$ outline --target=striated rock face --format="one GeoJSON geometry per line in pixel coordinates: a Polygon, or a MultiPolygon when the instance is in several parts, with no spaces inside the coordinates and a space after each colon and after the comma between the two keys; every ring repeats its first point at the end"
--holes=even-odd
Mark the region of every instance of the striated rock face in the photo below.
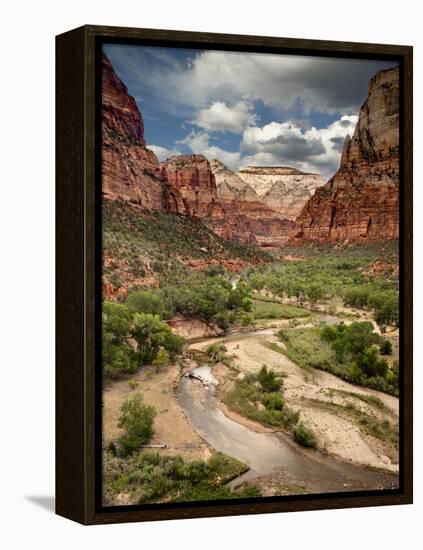
{"type": "Polygon", "coordinates": [[[218,200],[215,179],[210,167],[209,161],[202,155],[193,155],[178,155],[174,156],[162,163],[162,173],[166,181],[165,200],[168,211],[197,218],[217,218],[225,216],[222,206],[218,200]]]}
{"type": "Polygon", "coordinates": [[[126,87],[114,71],[107,57],[103,54],[102,63],[102,133],[103,137],[102,150],[103,194],[105,198],[113,200],[119,199],[129,201],[144,208],[153,209],[163,209],[163,178],[158,160],[155,154],[145,147],[143,120],[133,97],[129,95],[126,87]]]}
{"type": "Polygon", "coordinates": [[[254,234],[258,244],[261,246],[278,247],[285,243],[293,226],[293,222],[283,217],[279,211],[273,208],[262,200],[253,188],[235,173],[218,160],[210,161],[211,168],[216,180],[217,190],[218,197],[229,216],[240,215],[248,221],[249,226],[254,234]]]}
{"type": "Polygon", "coordinates": [[[252,166],[244,168],[236,174],[256,192],[260,199],[279,212],[281,216],[289,220],[295,220],[304,205],[307,201],[314,193],[317,188],[323,186],[325,183],[324,177],[318,174],[307,173],[291,167],[261,167],[252,166]]]}
{"type": "Polygon", "coordinates": [[[399,233],[399,68],[379,71],[369,82],[368,97],[360,110],[359,117],[353,137],[347,137],[344,144],[340,167],[336,174],[308,201],[297,219],[290,243],[298,245],[310,242],[361,242],[397,239],[399,233]]]}
{"type": "Polygon", "coordinates": [[[218,196],[216,181],[209,162],[203,155],[196,155],[181,155],[173,156],[162,164],[162,174],[166,182],[165,187],[165,203],[167,211],[200,219],[210,228],[219,235],[226,239],[235,240],[246,243],[255,244],[256,239],[247,219],[236,209],[227,209],[218,196]]]}

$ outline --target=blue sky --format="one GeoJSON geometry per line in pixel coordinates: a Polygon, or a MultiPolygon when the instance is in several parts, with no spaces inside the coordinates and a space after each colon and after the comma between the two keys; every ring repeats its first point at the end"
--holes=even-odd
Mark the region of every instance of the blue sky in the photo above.
{"type": "Polygon", "coordinates": [[[359,108],[366,96],[369,79],[379,70],[395,66],[394,62],[264,54],[106,44],[104,50],[118,75],[134,97],[143,116],[147,146],[155,152],[161,161],[177,153],[202,153],[210,159],[217,158],[234,170],[249,165],[286,165],[320,173],[328,178],[337,170],[344,137],[353,133],[359,108]]]}

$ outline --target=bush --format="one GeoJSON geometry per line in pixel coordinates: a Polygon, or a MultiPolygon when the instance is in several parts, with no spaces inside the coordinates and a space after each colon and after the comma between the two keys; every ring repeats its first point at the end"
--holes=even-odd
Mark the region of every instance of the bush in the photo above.
{"type": "Polygon", "coordinates": [[[392,345],[391,341],[387,340],[384,340],[380,345],[380,353],[383,355],[388,355],[392,354],[392,345]]]}
{"type": "Polygon", "coordinates": [[[118,453],[121,457],[130,455],[142,445],[148,443],[154,435],[154,419],[156,415],[155,407],[143,404],[143,399],[141,394],[137,394],[125,400],[121,407],[121,414],[118,425],[124,432],[118,439],[118,453]]]}
{"type": "Polygon", "coordinates": [[[278,335],[285,344],[286,349],[279,348],[277,351],[284,354],[303,368],[318,368],[329,372],[350,382],[389,393],[393,395],[398,395],[399,388],[398,377],[398,371],[394,368],[390,370],[385,360],[379,356],[378,350],[381,343],[381,337],[373,331],[372,323],[353,323],[348,326],[343,323],[333,326],[324,326],[319,328],[291,329],[279,330],[278,335]]]}
{"type": "Polygon", "coordinates": [[[216,343],[212,344],[206,348],[206,354],[210,361],[214,363],[218,363],[223,361],[225,360],[227,356],[226,351],[227,353],[227,349],[225,345],[216,343]]]}
{"type": "Polygon", "coordinates": [[[384,378],[388,370],[388,366],[387,361],[378,357],[378,353],[376,348],[372,347],[373,348],[367,348],[361,353],[356,357],[356,363],[359,368],[364,375],[370,378],[373,377],[379,377],[384,378]]]}
{"type": "Polygon", "coordinates": [[[306,447],[310,447],[314,448],[317,447],[317,441],[314,433],[310,428],[305,427],[303,423],[299,423],[294,430],[294,438],[297,443],[301,445],[306,447]]]}
{"type": "Polygon", "coordinates": [[[169,362],[169,355],[165,348],[161,347],[152,363],[158,370],[160,367],[167,366],[169,362]]]}
{"type": "Polygon", "coordinates": [[[262,402],[265,407],[270,410],[273,410],[282,411],[284,407],[284,402],[283,398],[280,394],[280,393],[273,392],[267,394],[263,397],[262,402]]]}
{"type": "Polygon", "coordinates": [[[267,369],[266,365],[263,365],[258,375],[258,380],[262,389],[266,392],[276,392],[280,390],[282,386],[282,380],[278,379],[274,371],[267,369]]]}

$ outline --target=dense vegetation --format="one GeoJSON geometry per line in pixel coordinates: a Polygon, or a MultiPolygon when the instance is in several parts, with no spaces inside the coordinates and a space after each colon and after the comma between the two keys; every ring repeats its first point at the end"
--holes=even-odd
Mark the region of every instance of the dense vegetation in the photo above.
{"type": "Polygon", "coordinates": [[[161,321],[159,315],[152,313],[133,312],[126,305],[113,302],[103,302],[102,358],[103,372],[106,378],[115,378],[122,374],[136,372],[141,365],[153,363],[159,359],[162,364],[175,357],[181,350],[183,343],[183,339],[173,334],[167,324],[161,321]]]}
{"type": "MultiPolygon", "coordinates": [[[[374,311],[375,319],[383,331],[389,325],[398,326],[398,279],[392,275],[369,277],[366,271],[375,259],[375,256],[365,255],[365,247],[360,256],[355,256],[361,247],[356,247],[350,251],[343,251],[343,255],[339,252],[332,255],[323,255],[295,261],[283,262],[246,268],[242,274],[252,290],[259,291],[266,289],[275,297],[296,299],[301,307],[306,301],[312,307],[321,300],[327,301],[335,297],[341,297],[346,305],[374,311]]],[[[388,255],[393,261],[397,261],[394,250],[388,255]]]]}
{"type": "Polygon", "coordinates": [[[104,263],[104,281],[109,282],[118,288],[125,282],[128,287],[135,286],[135,280],[148,276],[155,276],[161,282],[173,283],[191,271],[184,264],[189,260],[240,260],[254,263],[272,260],[269,255],[257,248],[222,239],[202,223],[191,218],[155,211],[145,211],[129,204],[118,201],[103,201],[102,221],[104,257],[111,259],[104,263]]]}
{"type": "Polygon", "coordinates": [[[295,440],[303,446],[317,447],[317,441],[312,431],[299,422],[299,413],[286,406],[283,396],[282,389],[283,383],[281,378],[272,370],[263,365],[258,374],[248,374],[242,380],[237,379],[233,388],[224,395],[222,400],[229,408],[246,417],[269,426],[281,426],[293,432],[295,440]]]}
{"type": "Polygon", "coordinates": [[[116,498],[122,494],[126,495],[129,502],[138,504],[161,501],[182,501],[186,502],[210,500],[256,497],[260,496],[260,492],[256,486],[250,485],[233,491],[224,484],[248,470],[248,466],[222,453],[214,453],[207,462],[200,460],[191,461],[185,460],[180,456],[162,456],[156,453],[136,453],[125,459],[115,456],[106,450],[103,457],[104,495],[107,502],[116,503],[116,498]]]}
{"type": "Polygon", "coordinates": [[[350,382],[389,393],[398,396],[399,386],[398,364],[396,363],[390,368],[387,362],[380,354],[385,348],[385,339],[374,332],[372,324],[368,322],[355,322],[347,326],[341,322],[335,326],[327,326],[298,329],[288,329],[279,331],[280,338],[286,344],[286,349],[278,348],[281,353],[285,353],[289,358],[299,365],[305,368],[316,368],[324,370],[336,375],[350,382]]]}

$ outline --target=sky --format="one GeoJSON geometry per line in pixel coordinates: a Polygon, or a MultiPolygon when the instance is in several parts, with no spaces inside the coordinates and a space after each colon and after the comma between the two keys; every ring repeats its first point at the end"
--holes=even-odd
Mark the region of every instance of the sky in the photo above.
{"type": "Polygon", "coordinates": [[[366,97],[369,79],[380,70],[395,66],[396,62],[376,60],[363,60],[174,48],[165,48],[130,45],[104,44],[104,50],[116,72],[135,99],[143,117],[147,147],[153,150],[161,161],[175,154],[203,153],[208,159],[216,158],[234,170],[249,166],[292,166],[308,172],[321,173],[327,180],[337,170],[345,136],[353,134],[359,109],[366,97]]]}

